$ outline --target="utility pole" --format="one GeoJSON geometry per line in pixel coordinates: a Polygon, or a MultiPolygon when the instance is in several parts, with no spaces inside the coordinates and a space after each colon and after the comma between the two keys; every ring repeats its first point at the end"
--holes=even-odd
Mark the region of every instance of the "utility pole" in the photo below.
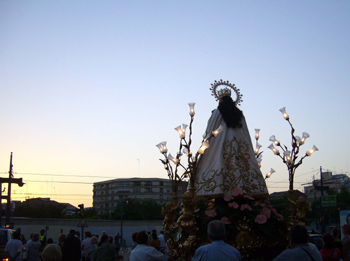
{"type": "Polygon", "coordinates": [[[12,165],[13,152],[11,152],[10,160],[9,173],[8,193],[8,195],[6,209],[6,219],[5,224],[8,225],[10,224],[11,208],[11,180],[13,177],[13,163],[12,165]]]}
{"type": "Polygon", "coordinates": [[[324,189],[323,185],[322,168],[320,165],[320,176],[321,192],[320,208],[321,212],[321,221],[320,219],[321,224],[321,228],[322,236],[325,232],[325,226],[324,213],[324,209],[322,205],[323,193],[324,189]]]}
{"type": "MultiPolygon", "coordinates": [[[[10,160],[9,173],[9,177],[7,178],[0,178],[0,210],[2,213],[2,199],[6,199],[7,200],[6,207],[6,212],[5,225],[10,225],[11,209],[11,184],[13,183],[18,184],[21,188],[24,184],[22,178],[14,178],[13,175],[13,166],[12,161],[13,153],[11,152],[10,160]],[[3,196],[2,193],[2,184],[4,183],[8,183],[8,189],[7,196],[3,196]]],[[[0,217],[0,224],[1,222],[1,215],[0,217]]]]}

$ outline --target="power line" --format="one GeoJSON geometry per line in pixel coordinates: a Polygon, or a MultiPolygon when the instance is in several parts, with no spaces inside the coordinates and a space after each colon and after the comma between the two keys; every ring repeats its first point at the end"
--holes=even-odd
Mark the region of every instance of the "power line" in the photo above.
{"type": "MultiPolygon", "coordinates": [[[[14,174],[23,175],[32,175],[49,176],[56,176],[73,177],[90,178],[107,178],[114,179],[117,177],[106,176],[102,176],[78,175],[61,174],[57,174],[41,173],[24,173],[14,172],[14,174]]],[[[2,174],[8,174],[8,172],[0,172],[2,174]]]]}
{"type": "Polygon", "coordinates": [[[81,196],[86,197],[84,196],[92,197],[92,194],[64,194],[58,193],[60,194],[55,193],[57,194],[49,193],[14,193],[14,192],[11,194],[20,195],[32,195],[49,196],[81,196]]]}
{"type": "Polygon", "coordinates": [[[48,182],[55,183],[70,183],[75,184],[90,185],[94,183],[92,182],[83,182],[67,181],[51,181],[45,180],[47,181],[39,180],[24,180],[27,182],[37,182],[41,183],[39,182],[44,183],[48,182]]]}

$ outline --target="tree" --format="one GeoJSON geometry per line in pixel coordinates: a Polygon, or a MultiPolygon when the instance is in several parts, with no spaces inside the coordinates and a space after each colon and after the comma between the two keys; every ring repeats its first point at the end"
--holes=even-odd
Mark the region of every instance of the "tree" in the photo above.
{"type": "MultiPolygon", "coordinates": [[[[162,205],[159,204],[153,201],[138,202],[133,200],[134,199],[127,199],[126,201],[125,199],[125,203],[123,206],[123,219],[126,220],[162,220],[163,218],[162,214],[161,213],[162,205]]],[[[120,219],[121,211],[121,207],[117,207],[111,215],[111,219],[120,219]]]]}
{"type": "Polygon", "coordinates": [[[62,218],[64,217],[63,210],[66,206],[58,205],[54,205],[42,204],[38,206],[31,206],[28,204],[23,203],[15,207],[14,214],[14,216],[19,217],[40,218],[62,218]]]}

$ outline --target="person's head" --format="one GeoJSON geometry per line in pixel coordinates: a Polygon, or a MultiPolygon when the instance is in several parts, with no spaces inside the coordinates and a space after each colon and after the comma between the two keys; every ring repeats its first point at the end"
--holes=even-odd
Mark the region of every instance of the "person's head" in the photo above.
{"type": "Polygon", "coordinates": [[[160,234],[164,234],[164,230],[162,230],[161,229],[160,234]]]}
{"type": "Polygon", "coordinates": [[[92,234],[90,231],[86,231],[85,234],[84,232],[85,238],[91,238],[92,234]]]}
{"type": "Polygon", "coordinates": [[[71,235],[75,235],[75,229],[70,229],[69,234],[71,235]]]}
{"type": "Polygon", "coordinates": [[[103,231],[101,232],[101,236],[106,235],[106,233],[107,232],[103,231]]]}
{"type": "Polygon", "coordinates": [[[48,244],[53,244],[54,243],[52,238],[48,238],[47,243],[48,244]]]}
{"type": "Polygon", "coordinates": [[[152,233],[152,238],[153,240],[157,240],[158,238],[157,234],[156,233],[152,233]]]}
{"type": "Polygon", "coordinates": [[[339,232],[338,228],[333,228],[331,231],[331,233],[334,238],[338,238],[339,234],[339,232]]]}
{"type": "Polygon", "coordinates": [[[137,243],[136,242],[136,240],[138,232],[134,232],[133,234],[132,232],[132,238],[133,242],[137,243]]]}
{"type": "Polygon", "coordinates": [[[327,249],[330,249],[335,248],[335,244],[333,236],[329,233],[325,233],[322,238],[323,238],[323,247],[327,249]]]}
{"type": "Polygon", "coordinates": [[[108,242],[112,244],[113,244],[113,236],[109,235],[108,238],[108,242]]]}
{"type": "Polygon", "coordinates": [[[236,106],[234,102],[231,97],[232,96],[225,96],[220,99],[219,103],[218,108],[225,122],[227,127],[236,128],[240,128],[242,127],[241,120],[243,113],[236,106]]]}
{"type": "Polygon", "coordinates": [[[155,229],[153,229],[152,232],[153,233],[157,234],[157,230],[155,229]]]}
{"type": "Polygon", "coordinates": [[[62,258],[62,254],[61,249],[58,245],[54,244],[50,244],[46,246],[42,253],[41,257],[43,261],[60,261],[62,258]]]}
{"type": "Polygon", "coordinates": [[[108,242],[108,237],[109,239],[108,235],[102,235],[100,241],[101,239],[101,243],[108,242]]]}
{"type": "Polygon", "coordinates": [[[33,233],[32,236],[32,241],[39,241],[40,236],[39,233],[33,233]]]}
{"type": "Polygon", "coordinates": [[[44,235],[45,234],[45,230],[43,229],[41,229],[40,232],[41,235],[44,235]]]}
{"type": "Polygon", "coordinates": [[[13,239],[20,239],[20,235],[16,230],[13,234],[13,239]]]}
{"type": "Polygon", "coordinates": [[[75,235],[79,238],[80,238],[80,232],[79,231],[75,231],[75,235]]]}
{"type": "Polygon", "coordinates": [[[224,240],[225,236],[225,226],[223,222],[219,220],[214,220],[210,222],[209,223],[207,229],[207,233],[210,241],[223,240],[224,240]]]}
{"type": "Polygon", "coordinates": [[[16,231],[17,233],[21,234],[21,228],[17,228],[16,231]]]}
{"type": "Polygon", "coordinates": [[[143,230],[143,231],[138,232],[136,239],[136,243],[138,244],[142,244],[147,245],[148,241],[148,236],[146,232],[146,231],[143,230]]]}
{"type": "Polygon", "coordinates": [[[350,235],[350,225],[349,224],[345,224],[342,226],[342,230],[343,234],[348,235],[350,235]]]}
{"type": "Polygon", "coordinates": [[[92,236],[94,237],[91,237],[91,245],[97,245],[98,243],[98,238],[96,236],[92,236]]]}
{"type": "Polygon", "coordinates": [[[65,241],[66,237],[66,235],[62,233],[60,235],[59,233],[58,240],[59,242],[63,243],[65,241]]]}
{"type": "Polygon", "coordinates": [[[292,227],[290,231],[290,242],[292,247],[293,247],[300,244],[304,244],[308,243],[309,239],[309,235],[307,230],[304,226],[300,225],[296,225],[292,227]]]}

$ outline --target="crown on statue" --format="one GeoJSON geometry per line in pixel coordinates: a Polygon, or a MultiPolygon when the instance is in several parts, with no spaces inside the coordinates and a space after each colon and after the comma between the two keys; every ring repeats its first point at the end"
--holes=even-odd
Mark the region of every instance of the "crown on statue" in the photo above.
{"type": "Polygon", "coordinates": [[[218,89],[217,94],[218,98],[220,99],[225,96],[231,96],[231,90],[228,88],[224,88],[219,90],[218,89]]]}
{"type": "Polygon", "coordinates": [[[222,79],[219,81],[214,81],[214,83],[210,85],[213,86],[209,89],[212,91],[212,97],[213,95],[218,102],[222,97],[227,96],[231,96],[231,89],[236,93],[236,97],[235,101],[233,98],[233,100],[236,105],[241,105],[239,104],[243,101],[242,98],[243,94],[240,94],[240,90],[234,85],[236,84],[232,84],[228,81],[223,81],[222,79]],[[224,88],[218,89],[218,87],[223,87],[221,86],[225,86],[224,88]]]}

